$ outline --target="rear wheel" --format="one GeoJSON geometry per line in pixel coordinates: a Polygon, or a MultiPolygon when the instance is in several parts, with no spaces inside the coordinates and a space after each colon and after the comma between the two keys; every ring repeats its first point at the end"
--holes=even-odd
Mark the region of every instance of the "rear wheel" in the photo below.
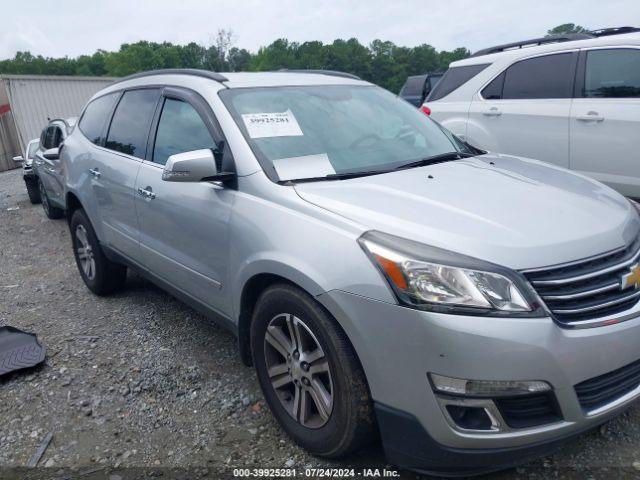
{"type": "Polygon", "coordinates": [[[52,205],[47,195],[47,193],[42,181],[38,180],[38,185],[42,206],[46,216],[50,219],[58,219],[64,217],[64,210],[61,209],[52,205]]]}
{"type": "Polygon", "coordinates": [[[73,212],[70,223],[70,229],[74,254],[80,275],[88,288],[97,295],[104,295],[114,292],[123,286],[126,280],[126,267],[111,261],[105,256],[93,229],[83,209],[79,209],[73,212]]]}
{"type": "Polygon", "coordinates": [[[255,308],[251,328],[251,343],[254,363],[262,390],[272,412],[283,428],[296,442],[311,453],[327,457],[340,457],[357,450],[375,437],[372,405],[364,373],[346,336],[333,319],[314,299],[298,288],[284,284],[268,288],[261,296],[255,308]]]}
{"type": "Polygon", "coordinates": [[[25,183],[30,202],[33,204],[41,203],[41,198],[38,185],[38,180],[31,178],[25,179],[25,183]]]}

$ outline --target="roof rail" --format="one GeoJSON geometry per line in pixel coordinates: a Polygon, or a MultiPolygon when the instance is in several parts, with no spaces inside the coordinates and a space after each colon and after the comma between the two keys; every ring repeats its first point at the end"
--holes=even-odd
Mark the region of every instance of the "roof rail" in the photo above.
{"type": "Polygon", "coordinates": [[[543,44],[564,42],[594,38],[596,36],[589,33],[572,33],[570,34],[566,34],[552,35],[545,37],[536,38],[528,40],[500,45],[480,50],[471,55],[473,57],[481,56],[501,52],[507,50],[521,48],[527,46],[543,45],[543,44]]]}
{"type": "Polygon", "coordinates": [[[160,69],[136,73],[122,78],[113,83],[118,83],[129,80],[134,79],[157,75],[175,74],[196,76],[210,79],[219,82],[224,82],[229,80],[223,75],[216,72],[206,70],[185,68],[186,69],[160,69]]]}
{"type": "Polygon", "coordinates": [[[361,80],[361,78],[353,74],[345,72],[331,70],[315,69],[287,69],[283,68],[278,70],[278,72],[300,73],[321,74],[331,76],[347,78],[361,80]]]}
{"type": "Polygon", "coordinates": [[[636,32],[640,32],[640,28],[628,26],[623,26],[621,27],[614,27],[598,29],[589,31],[590,34],[596,37],[606,36],[613,35],[631,33],[636,32]]]}

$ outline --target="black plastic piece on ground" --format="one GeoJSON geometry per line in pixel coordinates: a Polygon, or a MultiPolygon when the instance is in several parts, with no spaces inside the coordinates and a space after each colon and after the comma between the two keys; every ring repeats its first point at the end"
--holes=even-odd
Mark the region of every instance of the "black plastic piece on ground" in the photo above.
{"type": "Polygon", "coordinates": [[[32,367],[44,361],[46,353],[46,348],[40,344],[35,334],[24,332],[16,328],[8,326],[0,327],[0,376],[13,371],[32,367]]]}

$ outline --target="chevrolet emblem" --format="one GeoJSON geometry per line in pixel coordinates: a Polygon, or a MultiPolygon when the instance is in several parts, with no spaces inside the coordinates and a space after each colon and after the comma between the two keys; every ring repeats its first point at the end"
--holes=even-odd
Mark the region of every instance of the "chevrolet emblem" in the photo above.
{"type": "Polygon", "coordinates": [[[622,276],[621,283],[621,289],[625,289],[632,286],[636,289],[640,288],[640,264],[636,264],[630,267],[630,272],[626,273],[622,276]]]}

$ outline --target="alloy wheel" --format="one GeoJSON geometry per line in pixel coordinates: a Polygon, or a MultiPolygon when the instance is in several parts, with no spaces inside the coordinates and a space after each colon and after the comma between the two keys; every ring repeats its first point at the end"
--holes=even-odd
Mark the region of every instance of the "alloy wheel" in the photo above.
{"type": "Polygon", "coordinates": [[[87,232],[84,226],[80,224],[76,228],[75,234],[76,240],[76,250],[81,268],[88,280],[93,280],[96,273],[96,266],[92,248],[89,242],[87,232]]]}
{"type": "Polygon", "coordinates": [[[329,420],[333,408],[334,390],[329,362],[317,338],[309,327],[299,318],[291,314],[283,313],[272,318],[265,333],[264,350],[268,376],[279,400],[290,416],[298,423],[308,428],[320,428],[329,420]]]}

